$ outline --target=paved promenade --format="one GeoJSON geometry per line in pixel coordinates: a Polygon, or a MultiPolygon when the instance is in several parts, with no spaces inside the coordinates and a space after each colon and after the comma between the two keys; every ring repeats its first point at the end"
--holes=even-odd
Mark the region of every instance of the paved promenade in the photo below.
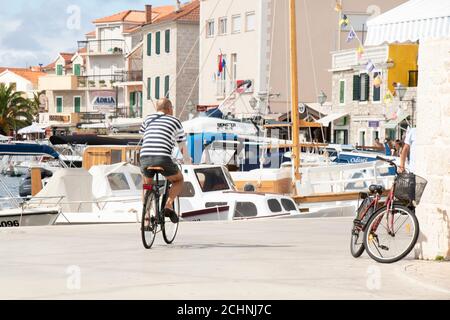
{"type": "Polygon", "coordinates": [[[450,263],[424,262],[408,259],[393,265],[379,265],[364,254],[358,261],[349,254],[349,240],[352,218],[313,218],[308,219],[281,219],[271,220],[182,224],[177,242],[171,246],[164,245],[160,236],[153,250],[147,251],[142,248],[138,225],[82,226],[62,226],[0,230],[0,299],[450,299],[450,263]]]}

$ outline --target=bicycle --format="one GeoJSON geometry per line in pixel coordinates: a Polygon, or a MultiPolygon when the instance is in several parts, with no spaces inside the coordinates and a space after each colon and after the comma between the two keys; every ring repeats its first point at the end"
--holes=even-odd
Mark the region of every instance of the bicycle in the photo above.
{"type": "Polygon", "coordinates": [[[369,256],[376,261],[380,263],[393,263],[399,261],[408,255],[414,247],[417,241],[419,233],[419,224],[415,212],[415,208],[419,203],[424,190],[427,184],[426,180],[412,173],[407,173],[399,174],[397,166],[393,161],[377,156],[377,160],[383,161],[388,163],[395,168],[396,176],[392,187],[383,206],[379,207],[384,190],[383,186],[377,185],[370,186],[369,192],[359,207],[357,212],[357,216],[354,222],[350,246],[352,255],[357,259],[366,250],[369,256]],[[361,234],[363,234],[362,242],[360,239],[361,234]]]}
{"type": "MultiPolygon", "coordinates": [[[[159,167],[149,167],[148,170],[156,173],[155,179],[153,181],[151,185],[144,185],[144,189],[145,193],[141,223],[141,233],[143,245],[147,249],[151,249],[155,240],[157,233],[162,232],[164,240],[169,245],[173,243],[178,232],[179,222],[173,223],[170,218],[164,215],[164,211],[168,198],[168,193],[172,184],[166,179],[161,183],[160,177],[164,169],[159,167]]],[[[177,214],[179,220],[180,205],[178,197],[174,203],[174,210],[177,214]]]]}

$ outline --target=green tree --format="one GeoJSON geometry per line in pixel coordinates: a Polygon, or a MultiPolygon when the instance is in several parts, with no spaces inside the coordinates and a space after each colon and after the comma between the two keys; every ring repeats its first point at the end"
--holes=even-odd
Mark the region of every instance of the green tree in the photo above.
{"type": "Polygon", "coordinates": [[[15,92],[13,86],[7,86],[4,84],[0,84],[0,134],[9,135],[13,131],[17,131],[31,124],[33,119],[33,109],[30,100],[26,99],[23,92],[15,92]]]}
{"type": "Polygon", "coordinates": [[[42,92],[34,93],[33,99],[31,99],[29,100],[30,106],[30,112],[34,121],[37,122],[38,122],[40,109],[41,105],[41,101],[40,98],[42,94],[45,94],[45,91],[40,91],[42,92]]]}

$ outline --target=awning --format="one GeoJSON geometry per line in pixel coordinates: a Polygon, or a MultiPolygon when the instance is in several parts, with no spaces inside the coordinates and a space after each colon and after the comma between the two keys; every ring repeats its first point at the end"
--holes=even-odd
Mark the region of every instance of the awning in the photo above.
{"type": "Polygon", "coordinates": [[[368,30],[365,46],[373,46],[385,43],[392,43],[415,42],[419,40],[443,38],[450,38],[450,1],[436,0],[411,0],[367,22],[368,30]]]}
{"type": "Polygon", "coordinates": [[[348,113],[332,113],[316,121],[323,126],[328,127],[330,124],[331,123],[339,119],[349,115],[348,113]]]}
{"type": "Polygon", "coordinates": [[[385,124],[384,128],[387,129],[396,129],[399,124],[403,121],[408,118],[409,115],[407,113],[403,113],[399,115],[398,114],[397,119],[393,120],[390,121],[385,124]]]}

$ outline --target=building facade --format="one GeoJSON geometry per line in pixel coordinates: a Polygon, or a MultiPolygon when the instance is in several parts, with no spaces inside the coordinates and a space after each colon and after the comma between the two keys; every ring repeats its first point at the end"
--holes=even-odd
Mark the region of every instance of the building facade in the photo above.
{"type": "Polygon", "coordinates": [[[163,97],[170,98],[175,108],[176,116],[183,120],[188,119],[190,112],[198,103],[199,41],[199,31],[200,3],[196,0],[177,8],[166,16],[143,26],[142,31],[144,36],[143,45],[143,75],[145,87],[144,98],[144,116],[155,112],[155,101],[163,97]]]}
{"type": "Polygon", "coordinates": [[[46,75],[43,72],[30,69],[20,68],[6,68],[0,67],[0,84],[3,84],[8,87],[12,86],[16,92],[22,92],[25,94],[25,98],[33,99],[35,93],[38,93],[38,81],[39,77],[46,75]]]}
{"type": "Polygon", "coordinates": [[[330,141],[339,144],[349,144],[363,146],[373,146],[376,138],[382,141],[386,138],[395,140],[403,138],[408,127],[412,125],[415,118],[416,92],[418,72],[418,44],[406,45],[385,45],[366,48],[364,54],[360,57],[355,49],[344,50],[332,53],[332,68],[330,72],[332,76],[332,88],[331,105],[322,109],[328,114],[323,125],[330,127],[330,141]],[[404,89],[405,93],[400,100],[399,87],[404,89]]]}

